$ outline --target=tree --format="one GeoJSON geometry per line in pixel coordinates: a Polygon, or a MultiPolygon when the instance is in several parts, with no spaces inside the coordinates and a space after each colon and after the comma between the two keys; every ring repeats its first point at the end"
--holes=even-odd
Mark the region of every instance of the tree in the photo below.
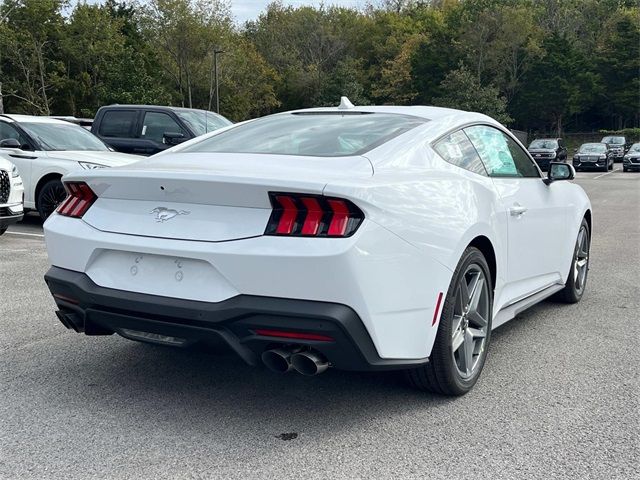
{"type": "Polygon", "coordinates": [[[433,100],[433,105],[483,113],[504,124],[512,123],[512,119],[508,114],[506,110],[507,103],[505,98],[499,95],[498,88],[491,86],[482,86],[474,74],[463,65],[448,74],[440,85],[441,94],[433,100]]]}
{"type": "Polygon", "coordinates": [[[5,21],[0,33],[0,58],[3,72],[11,72],[6,83],[4,96],[10,98],[10,104],[15,106],[18,111],[35,111],[41,114],[50,115],[53,99],[50,93],[54,90],[60,65],[56,60],[59,56],[57,47],[63,22],[61,11],[64,0],[5,0],[0,7],[0,17],[5,21]]]}
{"type": "Polygon", "coordinates": [[[143,24],[146,37],[157,54],[159,61],[165,72],[173,81],[178,91],[180,102],[183,106],[194,107],[196,100],[194,90],[198,88],[209,91],[206,80],[209,76],[209,63],[202,60],[211,55],[216,46],[221,44],[232,29],[232,23],[228,3],[221,0],[201,0],[194,2],[187,0],[151,0],[143,10],[143,24]]]}
{"type": "Polygon", "coordinates": [[[613,128],[621,129],[638,123],[640,115],[640,26],[638,12],[630,9],[624,9],[616,12],[603,26],[603,33],[599,39],[597,57],[604,84],[602,104],[607,115],[614,119],[613,128]]]}
{"type": "Polygon", "coordinates": [[[600,80],[597,73],[590,70],[585,57],[576,49],[575,44],[564,35],[553,34],[543,40],[544,55],[534,63],[523,79],[523,84],[520,95],[514,100],[514,109],[520,125],[536,126],[545,130],[553,130],[557,136],[562,136],[564,128],[564,121],[571,116],[587,109],[596,97],[600,87],[600,80]]]}

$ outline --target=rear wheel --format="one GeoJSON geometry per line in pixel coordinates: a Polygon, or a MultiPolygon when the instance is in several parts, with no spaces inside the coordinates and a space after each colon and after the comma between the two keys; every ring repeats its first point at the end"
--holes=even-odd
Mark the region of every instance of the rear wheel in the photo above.
{"type": "Polygon", "coordinates": [[[580,301],[585,291],[589,267],[590,233],[587,221],[583,219],[580,227],[575,246],[569,274],[564,288],[556,294],[556,299],[566,303],[576,303],[580,301]]]}
{"type": "Polygon", "coordinates": [[[54,179],[46,182],[42,187],[39,192],[37,200],[37,209],[43,221],[47,219],[55,210],[61,202],[65,199],[67,195],[62,183],[59,179],[54,179]]]}
{"type": "Polygon", "coordinates": [[[492,283],[489,269],[486,261],[480,250],[470,246],[464,253],[454,273],[443,307],[437,334],[429,363],[421,367],[406,371],[409,382],[416,388],[446,395],[464,395],[475,385],[484,365],[490,340],[492,311],[492,283]]]}

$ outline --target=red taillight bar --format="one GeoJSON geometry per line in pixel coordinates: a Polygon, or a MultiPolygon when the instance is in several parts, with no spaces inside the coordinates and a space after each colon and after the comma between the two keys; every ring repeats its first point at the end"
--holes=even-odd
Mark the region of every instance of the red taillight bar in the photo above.
{"type": "Polygon", "coordinates": [[[269,192],[269,195],[273,209],[264,235],[293,236],[328,237],[339,238],[351,236],[358,229],[364,218],[364,213],[349,200],[309,194],[269,192]]]}
{"type": "Polygon", "coordinates": [[[64,201],[59,205],[56,211],[61,215],[76,218],[81,218],[95,201],[98,198],[88,185],[84,182],[64,182],[63,184],[68,195],[64,201]]]}
{"type": "Polygon", "coordinates": [[[334,338],[329,336],[319,334],[311,333],[296,332],[276,330],[266,329],[255,329],[254,333],[258,335],[263,336],[283,338],[303,340],[320,341],[334,341],[334,338]]]}

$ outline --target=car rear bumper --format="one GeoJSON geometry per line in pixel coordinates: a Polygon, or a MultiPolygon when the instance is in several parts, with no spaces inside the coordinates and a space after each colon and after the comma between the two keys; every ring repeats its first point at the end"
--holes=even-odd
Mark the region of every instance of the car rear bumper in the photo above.
{"type": "Polygon", "coordinates": [[[267,349],[284,345],[310,347],[324,355],[334,368],[349,370],[383,370],[408,368],[426,363],[429,359],[380,359],[370,336],[356,312],[348,306],[328,302],[241,295],[216,303],[171,298],[99,287],[86,274],[52,266],[45,276],[45,280],[57,304],[59,318],[66,327],[90,335],[106,335],[117,333],[131,337],[131,332],[143,332],[183,340],[182,345],[221,339],[249,364],[258,364],[261,353],[267,349]],[[255,330],[270,330],[321,335],[332,340],[293,339],[261,335],[255,330]]]}
{"type": "Polygon", "coordinates": [[[437,331],[437,324],[432,323],[436,309],[438,294],[447,290],[453,272],[434,259],[373,222],[365,222],[354,236],[343,239],[314,239],[265,236],[225,242],[202,242],[126,235],[99,231],[81,220],[54,214],[45,222],[44,229],[50,264],[59,268],[83,273],[96,285],[108,289],[168,298],[216,304],[241,296],[251,296],[321,302],[348,306],[355,312],[365,327],[380,357],[386,359],[422,359],[429,356],[437,331]]]}

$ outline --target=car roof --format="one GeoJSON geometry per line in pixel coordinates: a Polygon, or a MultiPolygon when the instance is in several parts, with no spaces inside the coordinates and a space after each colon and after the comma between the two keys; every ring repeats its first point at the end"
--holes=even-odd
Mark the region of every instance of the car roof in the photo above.
{"type": "Polygon", "coordinates": [[[548,140],[552,140],[556,141],[561,140],[563,139],[559,137],[545,137],[541,138],[537,138],[531,141],[548,140]]]}
{"type": "Polygon", "coordinates": [[[49,117],[45,116],[26,115],[18,114],[0,114],[0,119],[5,118],[18,123],[22,122],[39,123],[60,124],[69,125],[70,122],[49,117]]]}
{"type": "Polygon", "coordinates": [[[362,113],[382,113],[408,115],[419,117],[428,120],[435,120],[439,121],[446,118],[456,121],[485,121],[490,120],[492,123],[496,121],[485,115],[474,112],[470,112],[442,107],[424,106],[355,106],[351,108],[327,107],[312,108],[295,110],[282,113],[288,114],[295,113],[315,112],[340,113],[338,112],[351,113],[359,112],[362,113]]]}
{"type": "Polygon", "coordinates": [[[138,104],[113,104],[105,106],[99,108],[102,110],[115,109],[121,108],[136,109],[143,109],[164,111],[168,110],[175,111],[198,111],[207,113],[213,115],[220,115],[215,112],[210,111],[201,109],[183,107],[171,106],[152,105],[138,104]]]}

